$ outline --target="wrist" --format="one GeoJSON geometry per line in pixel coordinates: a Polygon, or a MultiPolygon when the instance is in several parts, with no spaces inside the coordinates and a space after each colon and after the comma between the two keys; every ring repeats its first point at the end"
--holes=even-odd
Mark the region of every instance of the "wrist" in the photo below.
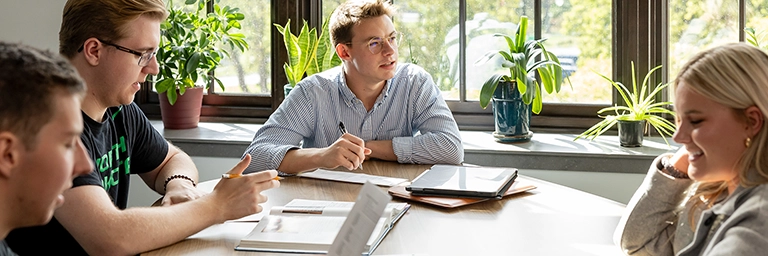
{"type": "MultiPolygon", "coordinates": [[[[196,183],[193,179],[186,175],[180,174],[176,174],[172,175],[167,178],[166,179],[164,183],[164,190],[167,194],[169,186],[170,185],[168,184],[175,180],[174,184],[179,184],[182,182],[187,183],[191,183],[192,187],[196,187],[196,183]]],[[[173,183],[171,187],[175,187],[173,185],[173,183]]]]}
{"type": "Polygon", "coordinates": [[[661,157],[657,163],[657,169],[666,175],[672,177],[676,179],[690,179],[687,173],[683,172],[678,169],[669,161],[669,157],[661,157]]]}

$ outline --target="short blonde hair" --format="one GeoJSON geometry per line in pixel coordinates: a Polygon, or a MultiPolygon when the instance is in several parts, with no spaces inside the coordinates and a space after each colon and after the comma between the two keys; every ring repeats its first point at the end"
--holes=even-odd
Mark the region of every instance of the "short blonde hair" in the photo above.
{"type": "Polygon", "coordinates": [[[126,24],[142,15],[158,20],[164,20],[168,17],[168,12],[162,0],[68,0],[64,7],[61,26],[59,34],[59,42],[60,40],[59,52],[67,58],[71,58],[76,54],[78,50],[88,38],[97,38],[110,41],[119,41],[125,37],[125,26],[126,24]]]}
{"type": "MultiPolygon", "coordinates": [[[[710,49],[697,54],[684,66],[675,80],[672,88],[676,89],[680,83],[684,83],[692,90],[711,100],[732,108],[737,118],[746,118],[744,110],[749,107],[755,106],[762,112],[764,122],[768,113],[768,58],[768,54],[758,48],[742,43],[732,43],[710,49]]],[[[760,130],[751,140],[751,144],[746,150],[737,163],[737,170],[741,185],[747,187],[768,183],[768,136],[766,131],[768,125],[763,124],[760,130]]],[[[699,185],[697,194],[708,200],[712,203],[716,197],[726,189],[728,185],[721,182],[703,183],[699,185]]]]}
{"type": "Polygon", "coordinates": [[[363,19],[379,17],[379,16],[386,15],[392,18],[396,11],[395,7],[385,0],[350,0],[342,4],[334,10],[329,22],[329,30],[331,41],[334,46],[340,44],[349,43],[354,36],[352,33],[353,26],[357,24],[363,19]]]}

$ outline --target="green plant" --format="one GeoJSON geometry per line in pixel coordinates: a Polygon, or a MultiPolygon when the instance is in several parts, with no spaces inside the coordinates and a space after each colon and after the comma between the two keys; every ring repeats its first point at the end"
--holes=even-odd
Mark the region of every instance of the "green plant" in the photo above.
{"type": "Polygon", "coordinates": [[[183,8],[176,8],[169,0],[169,17],[161,25],[162,35],[159,48],[156,57],[160,67],[159,73],[155,79],[155,87],[158,93],[166,93],[170,104],[175,104],[178,94],[184,94],[186,89],[196,87],[195,83],[200,79],[206,83],[206,89],[212,79],[217,82],[223,91],[225,85],[213,75],[213,71],[217,67],[224,56],[230,57],[230,50],[238,49],[244,52],[249,46],[242,33],[234,33],[233,29],[241,29],[240,21],[244,20],[244,15],[238,9],[227,6],[222,7],[217,4],[213,5],[213,12],[205,13],[206,0],[186,0],[185,5],[197,5],[193,12],[184,11],[183,8]]]}
{"type": "Polygon", "coordinates": [[[658,84],[649,94],[648,82],[653,72],[661,68],[661,65],[651,69],[645,77],[640,88],[638,88],[634,63],[631,63],[632,73],[632,92],[621,82],[616,82],[604,75],[597,74],[609,82],[620,94],[626,106],[615,105],[601,109],[596,113],[600,114],[611,111],[615,113],[615,115],[600,116],[606,119],[599,122],[574,139],[584,138],[593,139],[602,134],[613,126],[619,121],[640,121],[645,120],[663,137],[668,146],[669,144],[665,136],[672,136],[675,130],[675,124],[658,115],[663,114],[676,115],[673,111],[663,107],[672,104],[672,102],[656,102],[656,95],[669,85],[668,83],[662,84],[658,84]]]}
{"type": "Polygon", "coordinates": [[[763,46],[760,45],[760,42],[762,42],[764,38],[764,35],[758,35],[754,29],[748,27],[744,29],[746,36],[745,35],[746,42],[756,47],[761,49],[765,48],[765,45],[763,46]]]}
{"type": "Polygon", "coordinates": [[[289,57],[288,62],[284,64],[284,70],[290,86],[293,87],[306,76],[321,72],[339,65],[342,61],[337,55],[334,47],[331,43],[328,31],[328,18],[326,18],[318,35],[318,31],[314,28],[310,28],[305,20],[298,36],[290,33],[290,19],[284,27],[278,24],[273,24],[283,36],[286,49],[289,57]]]}
{"type": "Polygon", "coordinates": [[[559,61],[555,54],[546,50],[543,43],[547,39],[526,40],[528,21],[527,16],[521,16],[514,38],[498,33],[493,35],[504,37],[508,45],[508,51],[502,50],[489,52],[476,61],[476,64],[482,64],[488,61],[498,54],[503,57],[501,67],[509,69],[509,74],[494,74],[483,84],[479,98],[481,107],[486,108],[497,87],[500,82],[515,82],[525,104],[532,104],[532,113],[540,114],[542,107],[541,85],[548,93],[559,92],[563,81],[562,69],[559,61]],[[542,81],[540,85],[535,76],[537,72],[542,81]]]}

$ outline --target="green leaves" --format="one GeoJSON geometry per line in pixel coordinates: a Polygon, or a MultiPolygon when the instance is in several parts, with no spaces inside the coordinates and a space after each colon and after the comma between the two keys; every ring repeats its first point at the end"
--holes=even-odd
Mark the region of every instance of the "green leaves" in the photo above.
{"type": "Polygon", "coordinates": [[[600,116],[606,119],[599,122],[575,138],[573,139],[586,138],[592,140],[605,132],[614,126],[619,120],[626,121],[635,121],[646,120],[662,137],[669,146],[666,136],[672,136],[675,130],[675,124],[664,118],[658,115],[663,114],[675,115],[674,111],[670,110],[664,107],[672,104],[672,102],[655,102],[658,94],[669,85],[668,83],[656,85],[653,90],[649,92],[648,83],[653,72],[661,68],[661,66],[657,66],[649,71],[644,78],[642,84],[638,87],[634,63],[631,63],[632,73],[632,91],[620,82],[616,82],[604,75],[598,73],[599,76],[606,80],[616,89],[623,100],[626,106],[620,106],[618,105],[601,109],[597,112],[598,114],[609,113],[613,113],[612,115],[600,116]]]}
{"type": "Polygon", "coordinates": [[[504,38],[508,46],[507,50],[488,52],[476,61],[476,64],[483,64],[490,60],[497,55],[503,58],[501,66],[509,70],[509,75],[493,75],[484,83],[479,97],[481,107],[486,108],[499,82],[503,81],[514,82],[525,104],[532,104],[532,112],[537,114],[541,112],[543,106],[542,85],[549,94],[559,92],[563,81],[562,70],[558,58],[552,53],[546,50],[543,43],[547,39],[526,40],[528,23],[527,16],[521,16],[514,38],[503,34],[495,34],[495,36],[504,38]],[[541,82],[535,78],[538,73],[541,82]]]}
{"type": "Polygon", "coordinates": [[[175,103],[177,96],[184,93],[187,88],[197,87],[196,82],[204,83],[206,88],[215,81],[224,90],[224,84],[212,74],[224,56],[231,57],[231,51],[237,49],[241,52],[247,50],[249,46],[243,34],[233,32],[232,30],[241,28],[240,22],[245,18],[238,8],[222,7],[215,3],[213,12],[209,13],[205,12],[206,0],[185,0],[185,5],[196,5],[194,11],[187,12],[180,8],[175,8],[172,2],[168,2],[169,10],[169,17],[161,25],[162,36],[156,57],[159,65],[160,72],[154,79],[155,87],[159,93],[165,92],[171,104],[175,103]]]}
{"type": "Polygon", "coordinates": [[[290,32],[290,19],[284,27],[279,24],[273,24],[283,36],[285,47],[289,57],[289,62],[284,64],[284,70],[290,86],[294,86],[306,76],[321,72],[328,69],[339,65],[341,61],[337,55],[328,35],[328,18],[326,18],[319,33],[314,27],[310,29],[308,24],[305,20],[298,36],[295,35],[290,32]]]}

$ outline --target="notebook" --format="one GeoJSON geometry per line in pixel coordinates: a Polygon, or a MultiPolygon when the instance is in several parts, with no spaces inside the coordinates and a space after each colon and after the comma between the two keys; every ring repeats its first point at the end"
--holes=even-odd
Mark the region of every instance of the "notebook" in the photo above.
{"type": "Polygon", "coordinates": [[[501,199],[504,194],[514,181],[517,176],[517,168],[473,167],[445,165],[434,165],[433,167],[425,171],[415,179],[410,185],[406,186],[406,190],[411,192],[412,195],[419,196],[443,196],[458,197],[481,198],[494,198],[501,199]]]}

